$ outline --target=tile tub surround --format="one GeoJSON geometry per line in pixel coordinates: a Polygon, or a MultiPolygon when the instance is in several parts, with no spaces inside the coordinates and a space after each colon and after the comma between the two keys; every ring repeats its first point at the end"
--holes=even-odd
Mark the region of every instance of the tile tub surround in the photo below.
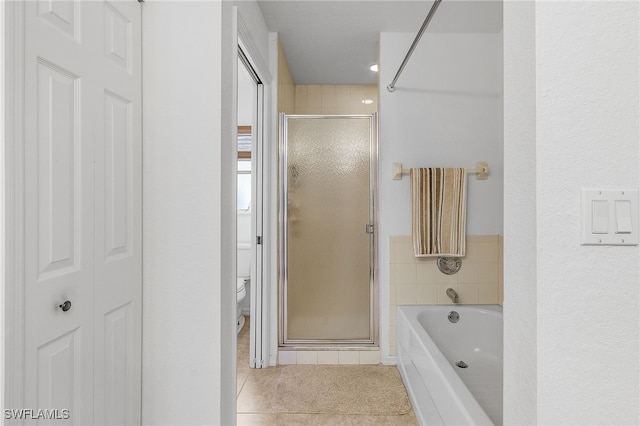
{"type": "Polygon", "coordinates": [[[488,235],[486,236],[467,236],[466,245],[466,255],[462,260],[461,271],[452,275],[445,275],[438,270],[435,257],[414,257],[411,236],[389,236],[389,248],[390,270],[388,349],[391,356],[396,355],[396,307],[400,305],[451,304],[451,300],[445,294],[447,288],[452,288],[459,294],[459,304],[502,304],[502,235],[488,235]]]}

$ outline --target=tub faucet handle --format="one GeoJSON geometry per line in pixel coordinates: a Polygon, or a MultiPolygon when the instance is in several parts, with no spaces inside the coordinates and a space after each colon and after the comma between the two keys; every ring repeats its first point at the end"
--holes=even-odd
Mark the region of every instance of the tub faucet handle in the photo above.
{"type": "Polygon", "coordinates": [[[448,288],[446,291],[446,295],[451,299],[453,303],[458,303],[458,296],[457,292],[453,289],[452,288],[448,288]]]}

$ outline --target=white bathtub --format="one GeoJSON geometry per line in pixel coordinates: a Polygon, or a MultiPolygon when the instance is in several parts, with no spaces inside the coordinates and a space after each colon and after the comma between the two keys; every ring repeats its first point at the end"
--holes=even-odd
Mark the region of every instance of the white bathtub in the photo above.
{"type": "Polygon", "coordinates": [[[410,397],[417,417],[422,425],[502,425],[502,399],[503,329],[502,308],[497,305],[422,305],[418,306],[399,306],[397,314],[397,365],[410,397]],[[459,314],[459,321],[453,324],[447,317],[452,310],[459,314]],[[456,365],[460,361],[464,361],[469,368],[461,368],[456,365]]]}

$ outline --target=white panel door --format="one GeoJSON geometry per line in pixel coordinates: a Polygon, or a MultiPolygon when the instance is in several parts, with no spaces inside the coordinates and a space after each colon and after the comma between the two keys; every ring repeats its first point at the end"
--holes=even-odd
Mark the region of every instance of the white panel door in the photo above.
{"type": "Polygon", "coordinates": [[[140,112],[140,5],[134,0],[107,2],[97,1],[29,0],[25,4],[25,408],[69,411],[69,419],[51,420],[57,424],[139,424],[140,380],[141,207],[140,112]]]}
{"type": "Polygon", "coordinates": [[[141,26],[140,5],[135,0],[123,0],[101,3],[102,22],[100,26],[103,46],[99,61],[101,93],[100,113],[96,115],[95,199],[95,278],[95,424],[116,425],[140,424],[141,354],[141,238],[141,70],[141,26]]]}
{"type": "Polygon", "coordinates": [[[62,424],[89,424],[93,422],[93,344],[94,256],[94,150],[92,98],[97,92],[90,80],[94,67],[91,61],[91,36],[84,31],[88,22],[97,20],[94,11],[80,3],[38,0],[25,2],[25,409],[69,410],[69,419],[61,420],[62,424]]]}

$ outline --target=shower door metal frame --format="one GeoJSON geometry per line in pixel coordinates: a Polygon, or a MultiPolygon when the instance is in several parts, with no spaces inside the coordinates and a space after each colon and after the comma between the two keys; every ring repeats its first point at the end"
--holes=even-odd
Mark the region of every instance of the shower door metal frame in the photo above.
{"type": "Polygon", "coordinates": [[[378,169],[378,135],[377,114],[327,115],[287,114],[281,113],[279,119],[279,240],[278,244],[279,252],[279,295],[278,299],[279,321],[279,347],[285,347],[291,349],[312,347],[316,349],[338,347],[342,349],[354,348],[359,350],[368,349],[377,349],[379,336],[378,321],[379,308],[378,303],[377,262],[377,239],[378,225],[377,221],[378,169]],[[288,193],[287,171],[288,167],[287,144],[287,122],[288,118],[295,119],[370,119],[370,138],[369,161],[370,172],[369,181],[369,224],[362,224],[369,236],[369,292],[370,298],[369,339],[340,340],[330,339],[288,339],[287,334],[287,290],[288,286],[287,267],[287,251],[288,219],[287,215],[288,193]]]}

